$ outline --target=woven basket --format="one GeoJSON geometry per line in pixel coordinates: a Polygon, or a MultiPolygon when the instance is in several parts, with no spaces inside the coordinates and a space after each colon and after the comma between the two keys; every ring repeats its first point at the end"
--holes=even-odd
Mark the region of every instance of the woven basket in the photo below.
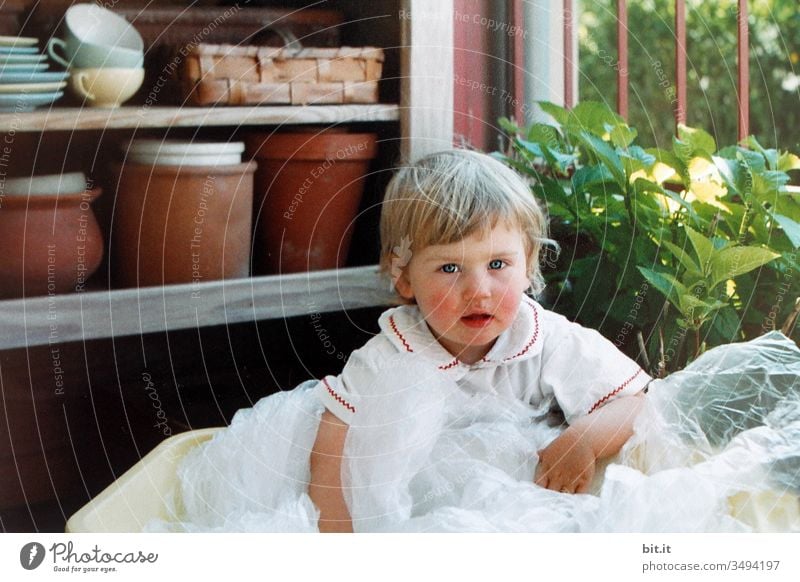
{"type": "Polygon", "coordinates": [[[198,44],[186,58],[181,74],[185,95],[190,102],[199,105],[224,104],[234,105],[255,104],[291,104],[296,105],[317,104],[374,103],[378,101],[378,85],[384,58],[383,49],[371,47],[310,48],[219,45],[198,44]]]}

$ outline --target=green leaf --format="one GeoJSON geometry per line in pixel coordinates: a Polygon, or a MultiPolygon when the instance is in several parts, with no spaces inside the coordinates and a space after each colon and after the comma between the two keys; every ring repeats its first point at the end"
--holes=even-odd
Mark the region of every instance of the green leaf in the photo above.
{"type": "Polygon", "coordinates": [[[715,330],[722,337],[722,341],[727,343],[735,341],[738,337],[740,326],[739,318],[734,309],[730,306],[726,306],[715,313],[712,322],[712,326],[715,330]]]}
{"type": "Polygon", "coordinates": [[[522,128],[508,118],[506,117],[500,117],[498,121],[500,128],[507,134],[514,136],[522,133],[522,128]]]}
{"type": "Polygon", "coordinates": [[[542,111],[552,117],[558,124],[562,126],[566,125],[567,120],[569,117],[569,111],[563,107],[547,101],[540,101],[536,103],[542,111]]]}
{"type": "Polygon", "coordinates": [[[773,149],[764,149],[755,137],[751,135],[746,139],[746,143],[754,150],[760,153],[765,159],[767,166],[770,170],[776,170],[778,167],[778,163],[779,159],[777,150],[773,149]]]}
{"type": "Polygon", "coordinates": [[[726,248],[713,255],[711,262],[711,289],[723,282],[749,272],[781,256],[777,253],[760,247],[746,247],[738,246],[726,248]]]}
{"type": "Polygon", "coordinates": [[[741,193],[738,186],[741,180],[741,175],[743,170],[740,164],[737,160],[727,158],[719,156],[712,156],[715,165],[729,192],[739,194],[741,193]]]}
{"type": "Polygon", "coordinates": [[[609,134],[611,142],[617,147],[622,148],[627,148],[634,140],[638,134],[637,130],[624,124],[619,124],[610,128],[609,134]]]}
{"type": "Polygon", "coordinates": [[[537,142],[546,146],[552,150],[560,148],[561,144],[560,137],[557,128],[551,125],[540,123],[533,123],[528,129],[526,135],[527,140],[533,142],[537,142]]]}
{"type": "Polygon", "coordinates": [[[694,157],[700,155],[711,156],[716,150],[716,142],[708,133],[701,129],[693,128],[680,124],[678,125],[678,136],[673,138],[673,150],[676,156],[686,164],[694,157]]]}
{"type": "Polygon", "coordinates": [[[680,309],[680,296],[687,294],[687,289],[671,275],[665,272],[658,272],[638,265],[638,269],[648,282],[664,295],[674,305],[680,309]]]}
{"type": "Polygon", "coordinates": [[[565,126],[575,133],[586,131],[601,137],[608,133],[608,127],[612,128],[620,125],[624,125],[622,118],[604,103],[593,101],[582,101],[575,106],[569,113],[565,126]]]}
{"type": "Polygon", "coordinates": [[[592,154],[608,167],[620,188],[624,190],[626,185],[626,178],[622,162],[618,154],[608,143],[586,131],[581,131],[578,135],[579,139],[592,154]]]}
{"type": "Polygon", "coordinates": [[[597,165],[593,166],[585,166],[577,170],[572,177],[572,188],[574,193],[579,194],[583,193],[593,186],[606,183],[614,184],[614,178],[609,169],[603,165],[597,165]]]}
{"type": "Polygon", "coordinates": [[[540,177],[540,173],[530,165],[511,158],[499,152],[492,152],[490,156],[517,170],[520,173],[537,179],[540,177]]]}
{"type": "Polygon", "coordinates": [[[742,148],[736,148],[736,159],[745,163],[750,170],[758,173],[767,172],[766,162],[763,156],[755,152],[742,148]]]}
{"type": "Polygon", "coordinates": [[[779,214],[774,214],[773,212],[772,216],[781,227],[786,235],[794,246],[795,249],[800,248],[800,223],[797,222],[786,216],[779,214]]]}
{"type": "Polygon", "coordinates": [[[785,172],[771,171],[766,171],[761,173],[753,172],[753,181],[752,192],[760,201],[773,202],[783,187],[789,180],[789,176],[785,172]]]}
{"type": "Polygon", "coordinates": [[[683,267],[689,271],[699,275],[700,274],[700,268],[689,256],[683,249],[668,241],[662,241],[661,245],[666,247],[678,260],[683,267]]]}
{"type": "Polygon", "coordinates": [[[702,234],[687,226],[685,229],[687,235],[695,251],[700,269],[704,274],[708,273],[709,267],[715,250],[712,242],[702,234]]]}

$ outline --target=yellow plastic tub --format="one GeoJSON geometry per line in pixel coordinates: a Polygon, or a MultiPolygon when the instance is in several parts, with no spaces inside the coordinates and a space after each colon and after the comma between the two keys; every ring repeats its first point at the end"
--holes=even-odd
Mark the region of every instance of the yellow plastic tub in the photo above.
{"type": "Polygon", "coordinates": [[[67,533],[86,533],[139,532],[152,519],[175,520],[176,516],[169,510],[167,502],[175,493],[177,482],[176,476],[178,464],[190,450],[214,436],[222,428],[209,428],[181,433],[165,440],[70,518],[66,525],[67,533]]]}

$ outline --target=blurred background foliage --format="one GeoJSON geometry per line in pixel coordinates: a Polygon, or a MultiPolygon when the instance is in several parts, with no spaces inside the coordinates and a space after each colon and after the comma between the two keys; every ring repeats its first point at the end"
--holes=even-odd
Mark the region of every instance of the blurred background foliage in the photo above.
{"type": "MultiPolygon", "coordinates": [[[[749,0],[750,53],[750,131],[763,146],[800,151],[800,111],[798,93],[800,86],[800,15],[798,0],[749,0]]],[[[688,107],[687,125],[706,129],[719,143],[733,144],[737,137],[736,57],[737,37],[737,0],[686,0],[687,34],[688,107]]],[[[630,85],[629,124],[639,130],[639,142],[647,146],[668,147],[675,130],[673,109],[675,69],[674,0],[630,0],[628,4],[629,40],[628,76],[630,85]]],[[[580,74],[579,89],[580,100],[604,101],[614,108],[616,96],[616,75],[619,63],[616,51],[616,2],[612,0],[582,0],[579,25],[580,74]]]]}

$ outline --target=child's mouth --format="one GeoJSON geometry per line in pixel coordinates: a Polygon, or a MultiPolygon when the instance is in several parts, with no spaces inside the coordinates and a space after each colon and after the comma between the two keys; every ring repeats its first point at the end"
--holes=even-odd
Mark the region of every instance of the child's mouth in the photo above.
{"type": "Polygon", "coordinates": [[[483,327],[487,325],[493,320],[493,316],[489,314],[472,314],[461,318],[462,322],[469,327],[478,328],[483,327]]]}

